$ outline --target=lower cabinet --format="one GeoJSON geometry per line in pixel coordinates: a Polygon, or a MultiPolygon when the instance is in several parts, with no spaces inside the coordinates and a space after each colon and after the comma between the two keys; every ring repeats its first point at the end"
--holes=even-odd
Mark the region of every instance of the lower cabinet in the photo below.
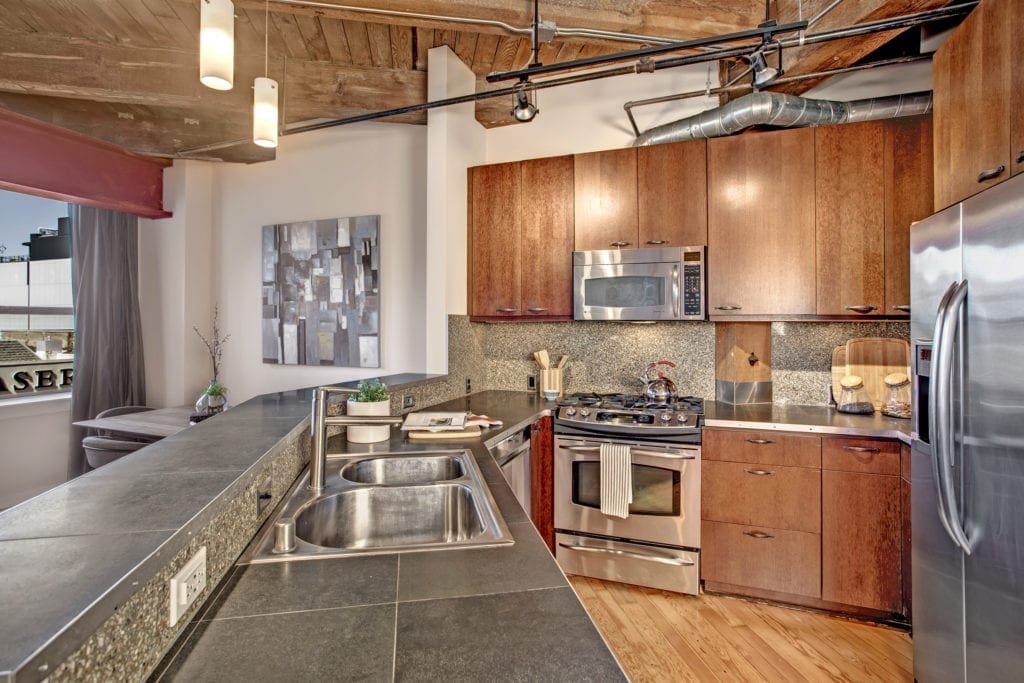
{"type": "Polygon", "coordinates": [[[746,587],[767,591],[817,598],[821,596],[821,534],[716,522],[704,520],[701,527],[702,537],[701,567],[704,580],[726,585],[724,589],[746,587]]]}
{"type": "Polygon", "coordinates": [[[532,424],[530,444],[531,470],[531,487],[530,518],[553,554],[555,549],[555,537],[553,515],[554,498],[553,485],[554,474],[553,461],[553,417],[543,417],[532,424]]]}

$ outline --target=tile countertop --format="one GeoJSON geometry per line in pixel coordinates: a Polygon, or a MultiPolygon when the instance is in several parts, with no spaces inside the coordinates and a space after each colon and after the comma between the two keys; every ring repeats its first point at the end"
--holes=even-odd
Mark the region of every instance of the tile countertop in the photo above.
{"type": "Polygon", "coordinates": [[[761,429],[840,435],[860,437],[897,439],[907,444],[911,442],[910,420],[893,418],[876,413],[872,415],[857,415],[841,413],[826,406],[781,405],[769,404],[734,405],[707,400],[705,404],[705,427],[761,429]]]}
{"type": "Polygon", "coordinates": [[[536,679],[625,680],[624,674],[527,516],[514,497],[487,447],[546,413],[550,407],[529,393],[489,391],[430,407],[430,411],[469,411],[503,420],[503,426],[488,430],[477,440],[410,442],[396,429],[389,444],[348,444],[342,435],[329,441],[328,453],[410,451],[457,447],[470,449],[515,541],[514,545],[477,549],[447,550],[237,566],[224,581],[155,672],[151,680],[313,680],[317,679],[432,680],[536,679]]]}

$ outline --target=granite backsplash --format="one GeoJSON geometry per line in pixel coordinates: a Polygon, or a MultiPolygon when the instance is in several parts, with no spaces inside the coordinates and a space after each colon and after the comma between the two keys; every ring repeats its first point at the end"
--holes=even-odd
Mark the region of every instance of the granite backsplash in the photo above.
{"type": "MultiPolygon", "coordinates": [[[[546,348],[555,360],[562,354],[570,356],[564,379],[564,391],[637,392],[640,388],[639,376],[647,363],[665,358],[680,366],[670,374],[681,393],[715,398],[715,324],[710,322],[667,322],[644,324],[588,321],[511,323],[470,323],[467,316],[449,315],[449,380],[432,386],[430,391],[441,400],[464,394],[466,378],[471,380],[473,390],[527,390],[528,377],[538,371],[532,353],[546,348]]],[[[772,364],[773,400],[778,404],[825,405],[833,348],[854,337],[909,337],[909,325],[903,322],[772,322],[772,364]]]]}

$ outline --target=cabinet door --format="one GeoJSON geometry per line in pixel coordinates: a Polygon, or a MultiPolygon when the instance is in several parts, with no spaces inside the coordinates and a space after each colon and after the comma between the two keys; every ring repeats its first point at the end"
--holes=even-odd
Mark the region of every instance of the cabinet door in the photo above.
{"type": "Polygon", "coordinates": [[[935,54],[933,64],[935,143],[935,211],[941,210],[1009,177],[1010,161],[1010,119],[1011,64],[1018,61],[1011,48],[1010,17],[1017,0],[987,0],[978,5],[935,54]]]}
{"type": "Polygon", "coordinates": [[[572,254],[574,247],[573,208],[573,156],[558,157],[521,162],[522,188],[522,295],[523,315],[571,318],[573,313],[572,296],[572,254]]]}
{"type": "Polygon", "coordinates": [[[910,469],[911,457],[911,450],[909,446],[901,443],[901,518],[902,522],[901,537],[902,602],[903,606],[902,612],[908,621],[912,621],[912,601],[911,528],[911,473],[910,469]]]}
{"type": "Polygon", "coordinates": [[[885,313],[884,214],[884,124],[880,122],[815,127],[815,180],[817,284],[817,314],[822,315],[880,315],[885,313]]]}
{"type": "Polygon", "coordinates": [[[469,296],[469,314],[474,317],[506,317],[520,315],[521,261],[521,176],[519,163],[505,163],[471,168],[469,172],[469,220],[470,224],[469,247],[470,269],[469,296]]]}
{"type": "Polygon", "coordinates": [[[869,474],[843,471],[823,470],[822,475],[822,600],[896,613],[902,610],[901,569],[901,489],[899,476],[869,474]]]}
{"type": "Polygon", "coordinates": [[[885,312],[890,315],[909,314],[910,292],[909,263],[909,245],[910,225],[931,215],[933,206],[933,130],[931,117],[907,117],[887,121],[885,129],[885,312]]]}
{"type": "Polygon", "coordinates": [[[716,522],[704,520],[701,525],[701,578],[708,582],[727,584],[730,588],[744,587],[815,598],[821,598],[821,562],[822,538],[819,534],[716,522]]]}
{"type": "Polygon", "coordinates": [[[551,551],[555,551],[554,541],[555,537],[553,517],[553,418],[544,416],[532,425],[530,444],[531,470],[531,506],[530,515],[535,526],[551,551]]]}
{"type": "Polygon", "coordinates": [[[637,149],[637,170],[639,230],[639,247],[674,247],[707,245],[707,184],[706,180],[707,140],[695,140],[675,143],[641,147],[637,149]]]}
{"type": "Polygon", "coordinates": [[[709,214],[708,237],[710,314],[716,317],[731,316],[812,315],[816,313],[815,276],[815,200],[814,129],[797,129],[712,139],[708,143],[708,196],[709,214]]]}
{"type": "Polygon", "coordinates": [[[575,155],[574,187],[575,221],[575,246],[577,250],[597,250],[621,247],[636,248],[638,240],[637,188],[637,156],[635,148],[630,148],[575,155]]]}
{"type": "MultiPolygon", "coordinates": [[[[1010,122],[1011,138],[1011,171],[1013,175],[1024,172],[1024,66],[1019,59],[1014,59],[1011,64],[1011,118],[1010,122]]],[[[1008,2],[1012,7],[1011,26],[1010,35],[1017,38],[1024,34],[1024,3],[1018,2],[1008,2]]]]}

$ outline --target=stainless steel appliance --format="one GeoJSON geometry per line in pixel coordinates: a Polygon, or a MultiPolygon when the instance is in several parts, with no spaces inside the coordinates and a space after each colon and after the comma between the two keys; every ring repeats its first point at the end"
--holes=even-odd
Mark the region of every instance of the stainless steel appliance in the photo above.
{"type": "Polygon", "coordinates": [[[516,432],[499,442],[494,448],[494,455],[500,467],[505,478],[517,499],[529,516],[531,509],[531,426],[516,432]]]}
{"type": "Polygon", "coordinates": [[[941,681],[1011,681],[1024,675],[1024,372],[1024,178],[1020,175],[914,225],[911,230],[911,333],[913,344],[914,401],[912,460],[912,574],[915,678],[922,683],[941,681]]]}
{"type": "Polygon", "coordinates": [[[564,572],[694,594],[699,590],[700,505],[700,439],[702,400],[690,398],[671,404],[648,404],[641,396],[572,396],[558,408],[555,420],[554,484],[555,496],[556,558],[564,572]],[[626,444],[630,450],[634,496],[626,519],[605,515],[600,510],[600,452],[602,443],[626,444]]]}
{"type": "Polygon", "coordinates": [[[573,252],[574,291],[574,318],[578,320],[702,320],[706,319],[705,274],[705,247],[693,247],[608,250],[573,252]]]}

